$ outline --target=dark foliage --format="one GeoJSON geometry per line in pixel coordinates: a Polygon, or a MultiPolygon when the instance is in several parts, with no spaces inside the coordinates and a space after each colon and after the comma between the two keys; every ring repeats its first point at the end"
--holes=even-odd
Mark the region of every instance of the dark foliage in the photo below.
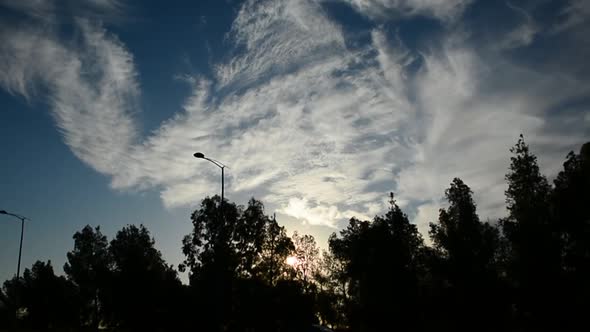
{"type": "Polygon", "coordinates": [[[432,277],[445,286],[438,290],[439,299],[433,298],[426,300],[435,301],[440,305],[440,310],[432,314],[440,329],[446,330],[467,329],[481,322],[487,322],[478,330],[487,331],[503,330],[507,327],[501,325],[507,321],[509,314],[508,300],[502,297],[504,286],[497,274],[497,266],[499,242],[499,231],[487,223],[480,222],[470,188],[460,178],[455,178],[445,193],[450,207],[440,210],[438,223],[430,223],[430,234],[437,258],[437,263],[432,265],[432,277]]]}
{"type": "Polygon", "coordinates": [[[80,296],[77,287],[62,276],[56,276],[50,261],[46,262],[37,261],[30,269],[26,268],[21,279],[14,278],[5,282],[3,287],[9,303],[12,313],[19,309],[17,314],[22,321],[19,325],[39,330],[43,330],[52,328],[57,329],[68,327],[79,327],[80,296]]]}
{"type": "Polygon", "coordinates": [[[517,143],[511,150],[513,155],[507,176],[508,186],[506,193],[506,199],[509,216],[500,221],[503,231],[508,241],[510,250],[508,261],[507,273],[514,289],[512,302],[515,308],[516,324],[525,330],[542,328],[552,324],[557,324],[556,314],[560,309],[560,255],[560,249],[559,234],[555,228],[554,220],[551,216],[550,198],[552,189],[547,180],[540,172],[536,158],[531,152],[521,136],[517,143]]]}
{"type": "Polygon", "coordinates": [[[78,286],[80,296],[80,300],[82,304],[80,315],[82,325],[88,325],[94,327],[98,327],[100,314],[100,303],[103,303],[108,293],[108,283],[111,276],[112,260],[108,248],[108,242],[106,236],[102,235],[99,227],[94,228],[87,226],[80,231],[74,234],[74,249],[66,254],[68,261],[64,266],[64,271],[70,280],[78,286]]]}
{"type": "Polygon", "coordinates": [[[160,326],[164,326],[172,314],[173,307],[168,305],[176,288],[180,288],[180,282],[173,268],[166,265],[159,252],[154,246],[154,241],[146,228],[142,225],[138,227],[131,225],[120,230],[110,244],[109,251],[113,259],[112,288],[109,299],[105,306],[108,311],[110,321],[116,322],[118,326],[133,327],[143,330],[148,330],[160,326]]]}
{"type": "Polygon", "coordinates": [[[423,247],[423,241],[415,225],[411,224],[392,197],[391,210],[384,216],[378,216],[371,222],[351,219],[348,227],[340,232],[340,237],[333,235],[330,239],[330,249],[334,256],[344,262],[344,271],[340,278],[348,285],[345,308],[350,326],[359,330],[377,330],[394,320],[403,326],[411,326],[418,318],[419,278],[421,268],[420,264],[423,247]]]}
{"type": "Polygon", "coordinates": [[[346,228],[330,236],[328,250],[321,253],[313,236],[295,233],[290,238],[274,217],[266,215],[262,202],[251,199],[245,207],[221,200],[218,196],[205,198],[191,216],[193,229],[182,241],[183,262],[178,270],[188,272],[190,285],[182,285],[174,268],[166,264],[146,227],[130,225],[120,230],[109,243],[98,227],[87,226],[73,235],[74,247],[68,254],[63,276],[56,276],[50,262],[37,262],[18,279],[6,280],[0,292],[0,329],[51,330],[105,329],[115,331],[320,331],[319,324],[343,331],[459,331],[463,330],[500,331],[574,330],[585,325],[590,306],[590,144],[586,143],[577,154],[571,151],[552,186],[541,173],[536,158],[521,136],[514,147],[506,180],[507,216],[496,223],[481,222],[471,188],[459,178],[454,178],[445,193],[448,204],[430,225],[430,246],[391,196],[389,211],[368,221],[352,218],[346,228]]]}

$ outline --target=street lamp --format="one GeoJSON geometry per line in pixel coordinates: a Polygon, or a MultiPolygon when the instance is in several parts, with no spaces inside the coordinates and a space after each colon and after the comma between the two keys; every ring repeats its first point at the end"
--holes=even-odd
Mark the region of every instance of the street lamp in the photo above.
{"type": "Polygon", "coordinates": [[[199,159],[204,159],[209,161],[217,166],[221,169],[221,203],[223,206],[224,202],[224,170],[227,166],[220,162],[216,160],[207,157],[206,158],[204,154],[200,152],[196,152],[193,156],[199,159]]]}
{"type": "Polygon", "coordinates": [[[20,275],[20,266],[21,260],[22,248],[24,229],[24,221],[29,219],[23,216],[16,214],[10,213],[4,210],[0,210],[0,214],[8,215],[12,216],[21,220],[21,232],[20,241],[19,252],[17,270],[17,280],[19,279],[20,275]]]}

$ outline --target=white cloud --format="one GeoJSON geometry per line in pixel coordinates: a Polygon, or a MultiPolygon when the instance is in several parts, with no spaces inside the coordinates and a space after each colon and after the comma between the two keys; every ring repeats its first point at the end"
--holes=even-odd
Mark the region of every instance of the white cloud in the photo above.
{"type": "MultiPolygon", "coordinates": [[[[415,201],[428,200],[424,208],[432,211],[432,204],[441,204],[444,190],[452,178],[460,177],[474,190],[483,220],[487,217],[494,219],[504,215],[504,177],[509,161],[508,148],[513,145],[519,133],[525,134],[534,151],[541,156],[541,165],[548,175],[553,175],[569,146],[574,146],[583,141],[583,132],[576,131],[556,133],[546,130],[553,124],[546,122],[546,116],[554,107],[575,95],[583,95],[588,92],[589,84],[575,83],[569,78],[556,76],[546,77],[535,71],[515,67],[507,62],[483,63],[474,51],[450,45],[440,53],[425,57],[425,65],[416,82],[419,106],[427,113],[427,122],[423,123],[425,139],[415,145],[416,162],[399,173],[399,196],[415,201]],[[522,88],[521,82],[527,82],[527,90],[522,88]],[[500,78],[500,82],[489,83],[500,78]]],[[[423,222],[425,212],[419,206],[417,222],[423,222]]]]}
{"type": "Polygon", "coordinates": [[[531,15],[524,9],[507,2],[507,6],[521,17],[523,21],[505,35],[498,45],[502,49],[509,49],[526,46],[530,45],[534,40],[537,34],[542,31],[531,15]]]}
{"type": "Polygon", "coordinates": [[[243,5],[232,26],[230,37],[235,43],[246,48],[245,54],[232,58],[229,62],[218,67],[217,73],[218,79],[222,86],[234,83],[239,87],[255,83],[273,76],[277,72],[283,73],[297,69],[303,64],[312,64],[333,53],[334,49],[343,50],[344,40],[340,32],[339,27],[325,18],[319,5],[313,1],[301,0],[262,1],[250,0],[243,5]]]}
{"type": "Polygon", "coordinates": [[[0,0],[0,8],[5,7],[16,11],[21,12],[36,18],[41,19],[53,18],[54,5],[53,1],[41,0],[22,0],[18,1],[4,0],[0,0]]]}
{"type": "Polygon", "coordinates": [[[516,28],[508,33],[501,46],[503,48],[513,48],[530,45],[533,41],[538,31],[535,25],[527,23],[520,25],[516,28]]]}
{"type": "MultiPolygon", "coordinates": [[[[229,165],[226,175],[226,196],[241,202],[253,195],[262,198],[272,208],[311,225],[335,226],[349,217],[369,218],[387,209],[387,192],[394,190],[401,204],[413,212],[422,232],[436,216],[445,189],[454,176],[461,176],[474,190],[483,219],[503,214],[504,174],[509,163],[508,149],[520,133],[525,133],[544,166],[553,171],[563,156],[551,151],[566,151],[582,141],[582,132],[555,127],[546,118],[555,105],[590,92],[588,85],[564,74],[552,75],[518,66],[500,57],[482,59],[477,50],[452,34],[440,42],[441,46],[419,55],[408,50],[400,40],[390,40],[380,28],[373,31],[368,46],[353,51],[346,48],[341,29],[325,15],[316,1],[248,1],[242,6],[227,38],[239,45],[228,59],[217,64],[214,78],[181,76],[194,90],[180,111],[140,142],[133,117],[139,92],[133,58],[121,43],[97,25],[80,20],[81,43],[60,43],[50,31],[13,29],[1,37],[6,41],[0,48],[0,84],[11,93],[32,97],[36,94],[32,82],[40,79],[49,88],[52,111],[69,147],[82,160],[112,179],[112,187],[119,190],[157,188],[166,207],[192,205],[204,196],[219,193],[219,169],[191,156],[198,150],[229,165]]],[[[356,1],[354,5],[369,13],[369,6],[382,6],[386,9],[402,8],[405,13],[433,15],[446,20],[461,14],[468,1],[356,1]]]]}
{"type": "Polygon", "coordinates": [[[58,16],[64,16],[64,13],[72,13],[77,17],[92,17],[99,18],[103,21],[113,18],[120,15],[125,7],[123,1],[117,0],[16,0],[0,0],[0,8],[4,7],[26,15],[31,18],[46,23],[56,23],[58,20],[58,16]]]}
{"type": "Polygon", "coordinates": [[[116,174],[121,170],[116,166],[126,163],[128,150],[136,137],[136,129],[132,116],[136,106],[135,101],[139,94],[132,57],[118,41],[107,36],[105,30],[85,21],[78,21],[78,25],[82,38],[81,44],[71,48],[56,40],[48,30],[32,29],[17,31],[7,28],[2,36],[3,44],[0,54],[0,82],[9,92],[30,98],[35,92],[37,86],[33,83],[44,85],[50,92],[49,105],[67,144],[76,156],[100,172],[111,175],[116,174]]]}
{"type": "Polygon", "coordinates": [[[414,221],[417,224],[419,232],[424,235],[424,239],[428,241],[429,239],[427,235],[430,229],[429,224],[438,221],[439,209],[440,205],[437,203],[426,203],[421,205],[417,208],[417,212],[414,221]]]}
{"type": "Polygon", "coordinates": [[[430,16],[445,21],[452,21],[458,18],[472,1],[470,0],[342,0],[349,3],[360,12],[374,19],[382,19],[391,18],[392,14],[407,16],[419,15],[430,16]]]}
{"type": "Polygon", "coordinates": [[[92,5],[101,9],[112,10],[116,10],[121,7],[123,6],[120,0],[86,0],[88,3],[92,5]]]}
{"type": "Polygon", "coordinates": [[[181,183],[171,184],[167,185],[161,192],[160,196],[165,205],[170,206],[196,206],[198,202],[205,197],[219,194],[220,190],[219,184],[213,184],[208,180],[204,178],[188,178],[181,183]]]}
{"type": "Polygon", "coordinates": [[[278,211],[303,221],[312,225],[328,226],[329,227],[336,228],[337,222],[343,219],[349,219],[353,217],[366,220],[371,218],[356,211],[347,210],[342,212],[341,213],[336,205],[316,205],[312,207],[310,203],[307,199],[294,198],[290,198],[287,205],[278,211]]]}
{"type": "Polygon", "coordinates": [[[590,19],[590,3],[586,0],[569,0],[569,3],[561,14],[565,17],[563,21],[555,27],[555,31],[561,31],[569,29],[581,25],[586,22],[590,19]]]}

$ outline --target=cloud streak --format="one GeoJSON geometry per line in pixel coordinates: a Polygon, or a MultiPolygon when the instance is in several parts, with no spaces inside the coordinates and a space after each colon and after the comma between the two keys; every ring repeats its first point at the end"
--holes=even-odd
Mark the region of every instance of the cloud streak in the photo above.
{"type": "Polygon", "coordinates": [[[31,99],[39,88],[47,89],[49,94],[48,102],[65,142],[76,156],[99,172],[111,175],[119,172],[119,165],[127,162],[128,151],[138,136],[133,117],[139,92],[132,56],[116,38],[109,37],[104,29],[84,20],[80,20],[76,23],[82,35],[75,47],[67,47],[46,29],[36,29],[14,30],[6,27],[1,38],[4,42],[0,55],[0,81],[7,91],[31,99]]]}
{"type": "Polygon", "coordinates": [[[471,4],[472,0],[344,0],[360,12],[371,18],[379,20],[385,20],[390,19],[394,14],[401,17],[408,16],[415,16],[419,15],[431,17],[447,22],[451,22],[460,17],[464,10],[471,4]]]}
{"type": "MultiPolygon", "coordinates": [[[[520,66],[502,53],[503,47],[490,58],[452,29],[428,49],[412,50],[378,23],[369,31],[370,38],[362,46],[349,50],[341,24],[329,18],[319,0],[275,1],[246,1],[239,11],[227,38],[235,46],[226,59],[216,64],[213,77],[184,77],[193,90],[180,111],[147,137],[139,137],[134,118],[141,92],[132,56],[123,44],[98,24],[83,19],[76,22],[81,38],[73,43],[60,41],[50,30],[14,28],[1,37],[5,42],[0,48],[0,84],[9,92],[33,99],[39,79],[49,92],[49,103],[64,140],[78,158],[112,179],[111,186],[118,190],[157,189],[166,207],[189,205],[218,190],[218,168],[196,162],[191,152],[202,151],[228,164],[227,190],[232,199],[243,200],[253,195],[269,203],[270,208],[308,224],[336,227],[352,216],[367,218],[386,209],[386,193],[393,190],[421,228],[434,219],[445,189],[453,177],[460,176],[474,189],[483,217],[501,217],[508,149],[520,133],[525,133],[548,170],[556,170],[565,151],[581,142],[588,129],[581,114],[582,124],[572,130],[549,121],[564,103],[589,93],[588,83],[566,74],[546,76],[547,71],[520,66]]],[[[348,1],[352,6],[375,21],[382,22],[379,9],[398,10],[405,15],[428,15],[446,22],[458,19],[470,1],[348,1]]],[[[517,37],[518,45],[528,46],[534,40],[517,37]]]]}

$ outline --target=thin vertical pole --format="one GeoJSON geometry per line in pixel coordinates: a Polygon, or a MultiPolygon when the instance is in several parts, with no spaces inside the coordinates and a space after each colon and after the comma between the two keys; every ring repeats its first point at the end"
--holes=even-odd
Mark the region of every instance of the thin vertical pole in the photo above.
{"type": "Polygon", "coordinates": [[[222,204],[223,206],[224,198],[224,167],[221,167],[221,199],[222,204]]]}
{"type": "Polygon", "coordinates": [[[20,218],[21,220],[21,233],[20,242],[19,253],[17,269],[17,279],[19,279],[20,275],[21,253],[22,254],[23,235],[24,231],[24,218],[20,218]]]}

